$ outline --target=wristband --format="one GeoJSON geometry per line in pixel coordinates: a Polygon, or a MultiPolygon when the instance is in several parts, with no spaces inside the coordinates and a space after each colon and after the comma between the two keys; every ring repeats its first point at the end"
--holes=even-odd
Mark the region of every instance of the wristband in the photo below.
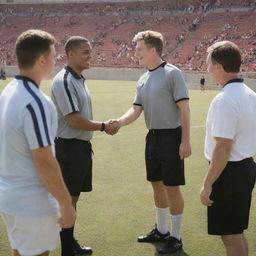
{"type": "Polygon", "coordinates": [[[105,125],[104,121],[101,125],[100,131],[102,132],[105,131],[105,125]]]}

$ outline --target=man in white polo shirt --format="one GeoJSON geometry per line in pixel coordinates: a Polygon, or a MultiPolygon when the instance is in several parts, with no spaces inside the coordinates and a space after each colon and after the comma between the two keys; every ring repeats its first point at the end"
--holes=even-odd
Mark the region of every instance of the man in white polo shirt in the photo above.
{"type": "Polygon", "coordinates": [[[75,220],[75,212],[71,198],[63,180],[58,163],[54,156],[54,140],[57,128],[57,114],[54,105],[49,98],[40,91],[39,86],[43,78],[49,77],[55,63],[55,40],[53,36],[46,32],[39,30],[28,30],[20,35],[16,42],[16,52],[19,68],[19,73],[5,88],[0,96],[0,213],[6,227],[9,239],[14,256],[23,256],[36,255],[45,256],[49,255],[49,251],[55,249],[58,238],[59,226],[67,228],[72,226],[75,220]]]}
{"type": "Polygon", "coordinates": [[[256,153],[256,94],[248,87],[243,83],[243,79],[238,78],[241,62],[241,55],[239,49],[234,43],[227,41],[222,41],[215,44],[208,48],[208,56],[207,58],[208,70],[214,81],[218,83],[223,87],[221,91],[213,100],[209,109],[206,123],[205,156],[210,163],[200,194],[201,202],[208,207],[208,233],[212,235],[220,235],[225,246],[226,250],[228,256],[248,256],[248,247],[246,239],[243,232],[248,226],[252,190],[255,184],[256,166],[252,158],[256,153]]]}

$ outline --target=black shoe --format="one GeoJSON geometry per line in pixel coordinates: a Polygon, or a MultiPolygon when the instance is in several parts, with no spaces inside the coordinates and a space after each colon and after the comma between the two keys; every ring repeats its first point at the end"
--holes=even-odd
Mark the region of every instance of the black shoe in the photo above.
{"type": "Polygon", "coordinates": [[[165,234],[160,233],[157,229],[158,228],[154,228],[152,231],[144,236],[139,236],[137,240],[139,242],[156,242],[167,241],[168,237],[169,237],[170,233],[168,232],[165,234]]]}
{"type": "Polygon", "coordinates": [[[163,248],[159,249],[158,248],[158,253],[163,254],[174,253],[182,248],[183,244],[182,246],[182,242],[181,238],[179,241],[177,238],[170,236],[168,239],[167,243],[166,244],[163,248]]]}
{"type": "Polygon", "coordinates": [[[78,241],[76,240],[74,240],[73,246],[73,250],[74,254],[79,255],[88,255],[92,254],[92,248],[84,246],[79,245],[78,241]]]}

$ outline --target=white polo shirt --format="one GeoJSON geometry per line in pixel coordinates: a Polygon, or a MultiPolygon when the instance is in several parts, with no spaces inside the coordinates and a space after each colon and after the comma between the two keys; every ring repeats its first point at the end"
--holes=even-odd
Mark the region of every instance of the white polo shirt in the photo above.
{"type": "Polygon", "coordinates": [[[212,101],[208,112],[206,124],[205,151],[205,158],[210,161],[216,144],[215,137],[227,138],[233,140],[233,145],[228,161],[239,161],[252,156],[256,155],[256,93],[244,84],[242,79],[233,79],[227,83],[218,95],[212,101]]]}
{"type": "Polygon", "coordinates": [[[37,149],[54,144],[54,140],[57,128],[57,116],[55,107],[50,98],[43,94],[39,89],[35,82],[28,78],[21,76],[17,76],[5,87],[0,96],[0,211],[13,216],[35,217],[51,215],[57,213],[58,203],[48,192],[40,179],[33,160],[31,150],[37,149]]]}

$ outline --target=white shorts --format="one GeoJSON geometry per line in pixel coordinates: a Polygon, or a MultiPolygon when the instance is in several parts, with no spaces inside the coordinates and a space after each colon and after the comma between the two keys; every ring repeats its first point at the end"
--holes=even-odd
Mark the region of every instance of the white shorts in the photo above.
{"type": "Polygon", "coordinates": [[[1,212],[1,216],[6,227],[9,240],[10,244],[12,248],[18,251],[21,256],[32,256],[42,254],[43,252],[50,251],[55,249],[58,241],[60,228],[57,222],[57,216],[29,217],[24,217],[12,216],[1,212]]]}

